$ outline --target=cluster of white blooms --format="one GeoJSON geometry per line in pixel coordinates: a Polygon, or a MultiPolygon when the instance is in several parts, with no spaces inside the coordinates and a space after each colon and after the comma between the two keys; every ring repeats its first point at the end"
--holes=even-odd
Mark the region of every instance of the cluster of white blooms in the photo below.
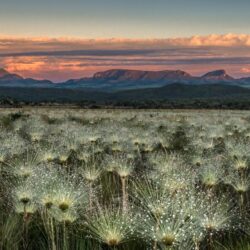
{"type": "Polygon", "coordinates": [[[103,243],[106,243],[108,246],[113,247],[120,245],[120,244],[130,240],[134,237],[136,230],[136,223],[137,221],[136,216],[131,213],[123,213],[121,209],[115,208],[109,207],[111,208],[104,208],[96,212],[91,216],[87,220],[86,226],[87,226],[90,237],[92,237],[103,243]]]}
{"type": "Polygon", "coordinates": [[[31,220],[37,221],[46,235],[51,249],[67,249],[54,246],[62,240],[63,244],[78,231],[82,237],[114,249],[119,246],[134,241],[152,249],[200,249],[211,248],[216,236],[229,234],[235,231],[239,234],[249,233],[249,227],[241,222],[249,217],[250,165],[250,114],[238,112],[233,113],[201,112],[164,111],[106,110],[76,110],[30,109],[22,113],[4,112],[0,115],[0,178],[2,185],[0,189],[0,201],[8,203],[9,213],[22,217],[26,228],[31,220]]]}

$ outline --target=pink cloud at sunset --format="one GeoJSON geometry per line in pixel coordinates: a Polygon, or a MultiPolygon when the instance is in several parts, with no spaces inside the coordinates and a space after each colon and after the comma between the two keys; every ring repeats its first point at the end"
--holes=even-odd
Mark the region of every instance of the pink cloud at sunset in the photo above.
{"type": "Polygon", "coordinates": [[[106,38],[92,39],[68,38],[28,38],[4,36],[0,36],[0,67],[5,67],[8,71],[22,75],[24,77],[30,77],[38,79],[48,79],[57,82],[63,81],[73,78],[79,78],[91,76],[96,72],[111,69],[117,68],[151,70],[181,69],[195,75],[201,75],[211,70],[223,68],[236,77],[243,77],[249,75],[250,55],[250,35],[244,34],[228,34],[222,35],[194,36],[187,38],[147,39],[106,38]]]}
{"type": "Polygon", "coordinates": [[[241,72],[246,73],[250,73],[250,65],[247,67],[245,67],[241,69],[241,72]]]}

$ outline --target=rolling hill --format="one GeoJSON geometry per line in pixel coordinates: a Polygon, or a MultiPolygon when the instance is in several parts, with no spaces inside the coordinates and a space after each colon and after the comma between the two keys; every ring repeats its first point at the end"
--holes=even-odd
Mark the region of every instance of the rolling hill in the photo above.
{"type": "Polygon", "coordinates": [[[155,100],[180,99],[213,98],[227,99],[228,98],[250,98],[250,89],[245,89],[241,87],[233,86],[229,86],[218,84],[194,85],[188,85],[177,83],[158,88],[154,88],[131,90],[119,91],[110,93],[98,91],[90,89],[66,89],[62,88],[58,89],[54,88],[18,88],[0,87],[0,99],[11,98],[18,101],[33,102],[57,102],[61,103],[65,102],[71,103],[85,101],[94,101],[98,103],[101,103],[109,101],[132,101],[155,100]]]}

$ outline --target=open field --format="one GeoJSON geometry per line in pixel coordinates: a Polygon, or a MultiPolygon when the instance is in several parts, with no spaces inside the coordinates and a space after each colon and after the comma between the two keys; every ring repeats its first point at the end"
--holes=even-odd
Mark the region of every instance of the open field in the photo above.
{"type": "Polygon", "coordinates": [[[0,109],[0,250],[25,249],[46,250],[99,250],[103,249],[144,250],[172,249],[185,250],[250,250],[250,111],[156,110],[85,110],[69,108],[35,108],[27,107],[22,109],[0,109]]]}

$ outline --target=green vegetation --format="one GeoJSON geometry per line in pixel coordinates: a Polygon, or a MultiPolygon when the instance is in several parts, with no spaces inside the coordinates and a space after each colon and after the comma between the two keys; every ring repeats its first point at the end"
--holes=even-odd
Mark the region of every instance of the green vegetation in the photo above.
{"type": "Polygon", "coordinates": [[[158,88],[154,88],[127,90],[112,92],[103,92],[92,89],[85,89],[41,88],[21,88],[0,87],[0,105],[14,107],[30,106],[37,105],[35,106],[58,105],[65,106],[73,105],[84,108],[135,108],[146,109],[159,108],[204,109],[250,109],[250,89],[237,86],[233,86],[221,84],[189,85],[180,84],[177,83],[158,88]]]}
{"type": "Polygon", "coordinates": [[[130,250],[175,250],[235,250],[250,249],[250,113],[246,111],[231,111],[123,110],[92,110],[48,108],[28,108],[23,109],[5,109],[0,112],[0,136],[1,140],[0,155],[0,250],[22,249],[79,250],[99,250],[103,249],[130,250]]]}

